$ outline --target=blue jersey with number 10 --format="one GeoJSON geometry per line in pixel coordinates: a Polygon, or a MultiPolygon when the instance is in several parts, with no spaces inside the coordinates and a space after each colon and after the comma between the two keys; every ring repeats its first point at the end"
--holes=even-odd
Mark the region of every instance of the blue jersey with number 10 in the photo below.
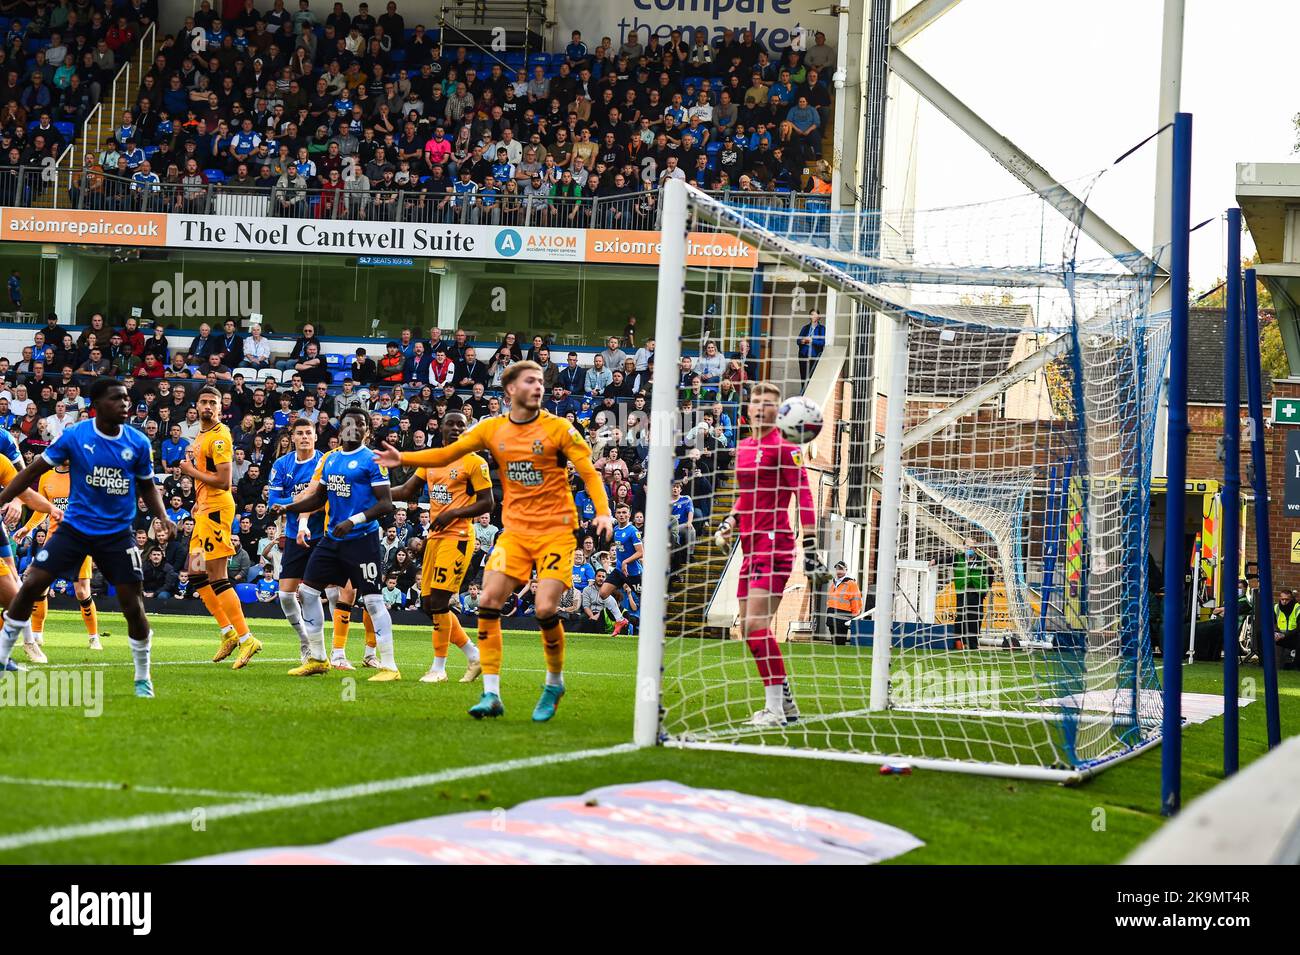
{"type": "Polygon", "coordinates": [[[110,535],[130,531],[136,514],[136,481],[153,481],[153,470],[150,441],[143,433],[131,427],[123,426],[116,437],[108,437],[96,428],[94,420],[89,419],[68,427],[44,453],[43,458],[54,467],[70,466],[69,499],[63,520],[76,530],[89,535],[110,535]]]}
{"type": "Polygon", "coordinates": [[[378,531],[378,520],[361,521],[361,515],[377,502],[372,488],[390,484],[387,469],[379,465],[372,450],[362,446],[349,453],[338,449],[327,454],[321,464],[321,483],[327,492],[328,506],[327,532],[334,537],[340,537],[335,532],[338,525],[348,520],[360,521],[341,539],[353,539],[378,531]]]}
{"type": "MultiPolygon", "coordinates": [[[[322,455],[315,450],[306,461],[298,461],[296,451],[291,451],[274,461],[268,486],[268,501],[271,505],[292,503],[293,498],[309,486],[322,455]]],[[[310,538],[314,540],[322,537],[325,520],[323,512],[316,512],[307,519],[307,526],[310,538]]],[[[287,538],[297,539],[301,515],[297,513],[288,513],[285,531],[287,538]]]]}

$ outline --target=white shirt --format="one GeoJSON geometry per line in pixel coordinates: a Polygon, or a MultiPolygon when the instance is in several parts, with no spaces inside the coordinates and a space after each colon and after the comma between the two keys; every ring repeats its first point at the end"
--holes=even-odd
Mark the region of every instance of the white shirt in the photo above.
{"type": "Polygon", "coordinates": [[[44,419],[48,430],[50,441],[56,441],[66,428],[77,422],[77,415],[72,413],[65,412],[62,416],[55,414],[51,414],[44,419]]]}
{"type": "Polygon", "coordinates": [[[179,425],[182,438],[192,442],[198,439],[201,429],[201,423],[197,418],[192,422],[182,420],[179,425]]]}
{"type": "Polygon", "coordinates": [[[271,348],[269,340],[264,337],[257,339],[250,336],[244,340],[244,354],[246,359],[252,359],[260,361],[265,361],[270,359],[271,348]]]}
{"type": "Polygon", "coordinates": [[[10,402],[10,411],[18,418],[24,417],[27,409],[32,403],[31,399],[22,399],[12,398],[10,402]]]}

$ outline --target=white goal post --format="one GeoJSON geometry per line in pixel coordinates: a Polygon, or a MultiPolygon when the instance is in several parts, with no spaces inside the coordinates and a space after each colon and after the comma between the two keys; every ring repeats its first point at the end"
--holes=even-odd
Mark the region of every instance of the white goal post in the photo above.
{"type": "Polygon", "coordinates": [[[736,192],[724,203],[676,180],[662,189],[660,256],[634,735],[635,743],[876,763],[1064,781],[1078,780],[1158,743],[1162,704],[1151,644],[1151,452],[1169,316],[1149,314],[1153,277],[1142,261],[1120,261],[1089,245],[1076,226],[1035,196],[904,216],[830,211],[809,196],[770,207],[736,192]],[[749,720],[763,705],[765,687],[737,619],[738,561],[711,538],[735,495],[735,444],[746,437],[746,394],[758,379],[820,402],[827,424],[801,454],[813,489],[819,550],[835,577],[805,579],[796,560],[771,623],[784,665],[780,668],[788,705],[785,727],[754,727],[749,720]]]}

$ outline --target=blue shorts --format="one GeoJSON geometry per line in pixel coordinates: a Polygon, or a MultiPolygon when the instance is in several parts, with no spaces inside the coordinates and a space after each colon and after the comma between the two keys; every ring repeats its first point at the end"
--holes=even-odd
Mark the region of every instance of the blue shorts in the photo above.
{"type": "Polygon", "coordinates": [[[1,521],[0,524],[0,559],[14,557],[13,545],[7,529],[1,521]]]}
{"type": "Polygon", "coordinates": [[[303,579],[309,559],[316,545],[316,540],[311,538],[305,547],[298,544],[296,538],[287,538],[285,546],[280,575],[280,579],[303,579]]]}
{"type": "Polygon", "coordinates": [[[379,583],[382,563],[378,533],[371,532],[355,538],[341,540],[327,535],[318,541],[311,551],[302,579],[311,585],[320,587],[350,583],[355,587],[359,596],[378,594],[381,588],[379,583]]]}
{"type": "Polygon", "coordinates": [[[50,535],[45,546],[35,556],[33,566],[56,578],[76,579],[85,559],[90,556],[111,585],[138,584],[142,581],[142,560],[131,530],[127,529],[112,535],[87,535],[70,526],[66,520],[59,527],[57,533],[50,535]]]}

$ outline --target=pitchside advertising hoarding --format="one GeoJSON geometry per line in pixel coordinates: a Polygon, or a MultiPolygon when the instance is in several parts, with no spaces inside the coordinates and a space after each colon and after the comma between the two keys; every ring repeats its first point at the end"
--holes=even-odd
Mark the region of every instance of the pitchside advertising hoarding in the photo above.
{"type": "Polygon", "coordinates": [[[705,30],[711,42],[722,37],[724,30],[751,30],[756,41],[770,51],[812,42],[812,34],[819,30],[827,34],[828,42],[835,43],[835,16],[811,12],[816,9],[827,9],[828,3],[810,0],[567,0],[558,8],[556,36],[560,45],[566,44],[573,30],[580,30],[587,45],[593,48],[607,35],[617,48],[634,32],[643,45],[652,34],[667,42],[673,30],[680,30],[685,41],[689,43],[697,28],[705,30]]]}
{"type": "MultiPolygon", "coordinates": [[[[564,263],[603,263],[652,266],[658,262],[661,238],[658,232],[602,230],[521,228],[505,226],[337,221],[328,219],[290,219],[255,216],[196,216],[179,214],[0,208],[0,240],[185,249],[218,249],[237,252],[267,251],[375,256],[423,256],[439,258],[564,263]]],[[[693,232],[688,241],[688,264],[701,266],[751,268],[758,264],[755,249],[733,236],[693,232]]]]}

